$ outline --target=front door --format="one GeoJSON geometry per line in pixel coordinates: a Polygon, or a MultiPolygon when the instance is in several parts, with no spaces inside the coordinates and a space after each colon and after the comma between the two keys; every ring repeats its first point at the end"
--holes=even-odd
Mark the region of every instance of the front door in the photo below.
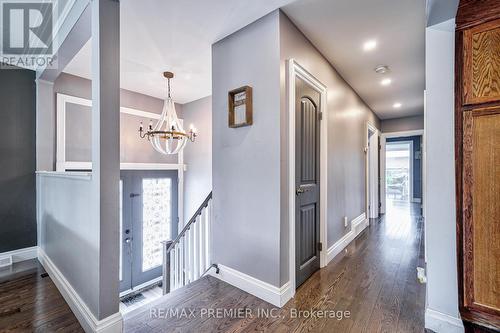
{"type": "Polygon", "coordinates": [[[296,216],[295,221],[296,247],[296,287],[300,286],[307,279],[320,267],[320,191],[320,169],[319,165],[320,151],[320,93],[315,90],[301,79],[296,78],[296,170],[296,216]]]}
{"type": "Polygon", "coordinates": [[[144,171],[128,170],[121,172],[120,188],[121,192],[121,205],[120,232],[121,236],[120,263],[120,292],[133,290],[162,276],[162,266],[163,250],[161,242],[175,238],[177,234],[178,216],[177,171],[144,171]]]}

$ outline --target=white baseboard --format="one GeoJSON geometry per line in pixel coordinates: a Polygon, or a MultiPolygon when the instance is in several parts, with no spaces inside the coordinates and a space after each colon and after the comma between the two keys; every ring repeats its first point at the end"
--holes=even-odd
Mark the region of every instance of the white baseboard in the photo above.
{"type": "Polygon", "coordinates": [[[88,333],[92,333],[96,332],[101,333],[122,333],[123,321],[121,314],[118,312],[106,318],[99,320],[95,317],[88,307],[64,276],[42,249],[39,249],[38,254],[38,259],[48,273],[50,277],[68,304],[83,328],[88,333]]]}
{"type": "Polygon", "coordinates": [[[464,327],[462,322],[460,318],[454,317],[426,307],[425,314],[425,328],[429,329],[435,332],[444,333],[464,333],[464,327]]]}
{"type": "Polygon", "coordinates": [[[218,264],[219,274],[216,274],[214,270],[209,270],[209,274],[248,293],[257,297],[277,307],[283,307],[286,303],[286,302],[292,298],[292,290],[290,282],[285,283],[281,288],[272,285],[226,266],[218,264]]]}
{"type": "Polygon", "coordinates": [[[351,227],[350,231],[339,240],[330,247],[327,251],[327,262],[329,262],[336,256],[353,240],[369,225],[369,221],[366,217],[366,213],[365,212],[351,221],[351,227]]]}
{"type": "Polygon", "coordinates": [[[25,248],[6,252],[0,253],[0,262],[2,262],[6,259],[10,258],[10,263],[15,263],[31,259],[37,258],[38,254],[38,247],[36,246],[32,246],[34,247],[25,248]]]}

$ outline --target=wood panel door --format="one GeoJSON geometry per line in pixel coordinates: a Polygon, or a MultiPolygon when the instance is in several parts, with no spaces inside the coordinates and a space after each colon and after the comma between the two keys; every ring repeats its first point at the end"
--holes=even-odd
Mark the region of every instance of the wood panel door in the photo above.
{"type": "Polygon", "coordinates": [[[467,331],[500,330],[500,3],[496,1],[462,0],[457,16],[456,89],[456,153],[457,191],[457,237],[460,311],[467,331]]]}
{"type": "Polygon", "coordinates": [[[320,141],[320,94],[301,79],[297,77],[296,82],[296,167],[296,208],[295,229],[296,239],[295,243],[296,249],[296,287],[298,287],[320,268],[320,141]]]}
{"type": "Polygon", "coordinates": [[[464,113],[464,157],[463,162],[465,174],[463,183],[464,245],[465,254],[464,259],[464,306],[470,308],[500,316],[500,107],[492,108],[471,110],[464,113]]]}

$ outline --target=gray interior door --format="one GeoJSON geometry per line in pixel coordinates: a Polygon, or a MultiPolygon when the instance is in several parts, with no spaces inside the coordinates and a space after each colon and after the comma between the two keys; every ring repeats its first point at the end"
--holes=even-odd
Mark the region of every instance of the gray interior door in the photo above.
{"type": "Polygon", "coordinates": [[[120,291],[132,290],[140,285],[160,277],[162,273],[162,249],[161,242],[175,238],[178,232],[178,180],[177,171],[121,171],[122,203],[121,233],[122,237],[120,287],[120,291]]]}
{"type": "Polygon", "coordinates": [[[320,190],[319,186],[320,172],[319,162],[320,158],[320,94],[302,80],[297,77],[296,82],[296,206],[295,230],[296,238],[295,244],[296,250],[296,288],[304,282],[320,267],[320,253],[319,249],[320,243],[320,190]]]}

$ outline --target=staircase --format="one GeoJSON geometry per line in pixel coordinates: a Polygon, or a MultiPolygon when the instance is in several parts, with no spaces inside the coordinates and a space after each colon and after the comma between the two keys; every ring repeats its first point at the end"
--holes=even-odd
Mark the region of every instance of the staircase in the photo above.
{"type": "Polygon", "coordinates": [[[211,264],[211,259],[210,252],[211,246],[210,241],[211,211],[212,191],[207,197],[178,235],[173,241],[164,242],[163,255],[163,295],[186,285],[200,278],[207,270],[211,264]]]}

